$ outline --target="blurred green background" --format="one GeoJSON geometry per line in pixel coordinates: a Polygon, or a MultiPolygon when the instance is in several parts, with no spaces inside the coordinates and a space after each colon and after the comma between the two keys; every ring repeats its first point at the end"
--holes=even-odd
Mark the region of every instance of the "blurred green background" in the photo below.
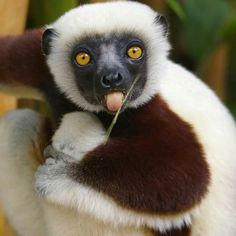
{"type": "MultiPolygon", "coordinates": [[[[173,48],[171,54],[172,59],[188,68],[199,76],[212,87],[224,102],[228,105],[232,112],[236,115],[236,24],[236,1],[234,0],[152,0],[144,0],[140,1],[149,5],[166,16],[169,22],[170,33],[169,36],[173,48]]],[[[27,22],[27,28],[39,27],[52,22],[63,13],[79,4],[94,2],[102,2],[98,0],[97,1],[59,0],[31,0],[27,22]]]]}

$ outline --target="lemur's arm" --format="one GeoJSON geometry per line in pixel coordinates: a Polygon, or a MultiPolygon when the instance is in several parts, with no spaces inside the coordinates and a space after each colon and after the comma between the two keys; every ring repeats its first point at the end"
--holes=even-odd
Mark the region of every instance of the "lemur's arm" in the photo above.
{"type": "Polygon", "coordinates": [[[41,49],[41,39],[43,31],[42,29],[38,29],[29,31],[22,35],[14,36],[10,36],[0,37],[0,83],[4,83],[14,85],[25,85],[39,87],[43,81],[47,80],[51,78],[48,68],[46,64],[46,61],[41,49]]]}
{"type": "Polygon", "coordinates": [[[119,120],[117,129],[113,129],[113,136],[107,144],[103,144],[105,130],[97,119],[89,114],[79,113],[68,114],[53,139],[53,149],[49,153],[50,159],[38,170],[36,184],[39,193],[51,201],[70,206],[74,208],[94,215],[104,221],[109,221],[115,224],[146,226],[156,229],[164,230],[189,224],[194,210],[206,193],[209,180],[208,168],[203,156],[202,149],[189,125],[176,116],[160,99],[155,100],[137,112],[133,111],[125,116],[124,120],[119,120]],[[123,121],[127,124],[126,131],[119,126],[123,121]],[[158,106],[150,114],[150,106],[158,106]]]}
{"type": "Polygon", "coordinates": [[[28,31],[24,34],[16,36],[10,36],[0,37],[0,85],[3,84],[14,86],[23,85],[34,87],[38,89],[43,92],[53,111],[55,121],[55,125],[59,124],[61,117],[66,113],[75,110],[79,109],[69,101],[65,97],[59,90],[55,85],[53,78],[46,63],[46,58],[42,51],[41,44],[42,39],[43,29],[36,29],[34,30],[28,31]]]}

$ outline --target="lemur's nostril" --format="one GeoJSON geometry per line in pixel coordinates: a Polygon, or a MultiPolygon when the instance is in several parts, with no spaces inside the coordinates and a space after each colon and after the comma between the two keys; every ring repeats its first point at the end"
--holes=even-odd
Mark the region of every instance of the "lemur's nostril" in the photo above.
{"type": "Polygon", "coordinates": [[[107,76],[102,76],[101,83],[103,87],[108,88],[111,86],[111,79],[107,76]]]}
{"type": "Polygon", "coordinates": [[[116,85],[120,85],[123,79],[122,75],[119,73],[118,72],[114,81],[116,85]]]}

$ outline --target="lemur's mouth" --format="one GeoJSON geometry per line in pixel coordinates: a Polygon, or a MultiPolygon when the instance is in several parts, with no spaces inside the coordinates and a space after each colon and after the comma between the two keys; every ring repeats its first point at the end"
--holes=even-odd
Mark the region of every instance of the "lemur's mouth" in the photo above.
{"type": "Polygon", "coordinates": [[[117,90],[111,90],[113,91],[109,91],[106,95],[105,93],[103,101],[104,105],[108,111],[112,113],[116,112],[120,109],[121,109],[125,95],[123,91],[117,90]]]}

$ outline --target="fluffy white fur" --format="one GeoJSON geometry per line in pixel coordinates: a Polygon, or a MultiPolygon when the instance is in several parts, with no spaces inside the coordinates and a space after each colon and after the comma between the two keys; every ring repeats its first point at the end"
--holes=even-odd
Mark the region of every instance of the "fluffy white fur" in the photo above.
{"type": "Polygon", "coordinates": [[[45,207],[45,216],[47,223],[51,227],[48,227],[49,236],[109,236],[153,236],[149,231],[143,229],[139,229],[128,227],[115,227],[111,225],[103,223],[94,219],[94,218],[80,212],[71,209],[45,202],[44,209],[45,207]]]}
{"type": "Polygon", "coordinates": [[[147,6],[143,4],[135,2],[118,1],[114,2],[100,3],[81,6],[70,11],[57,20],[54,24],[50,25],[49,28],[54,28],[60,37],[55,37],[51,44],[51,52],[48,58],[48,63],[57,85],[72,101],[80,107],[88,111],[97,111],[104,110],[103,106],[92,105],[85,100],[79,92],[75,83],[74,75],[71,69],[70,60],[65,60],[65,58],[70,58],[70,54],[74,43],[78,43],[80,39],[85,37],[87,35],[93,35],[98,34],[102,35],[114,32],[135,32],[142,39],[147,46],[148,62],[148,80],[141,96],[131,103],[130,102],[129,107],[136,107],[143,103],[146,103],[151,97],[155,95],[157,88],[156,79],[161,78],[165,67],[170,46],[164,35],[164,30],[162,24],[155,24],[155,18],[158,14],[147,6]]]}
{"type": "Polygon", "coordinates": [[[55,149],[75,158],[75,160],[79,160],[89,151],[93,149],[104,142],[105,138],[105,130],[103,126],[95,115],[85,112],[73,112],[75,113],[66,114],[63,118],[61,126],[62,127],[57,130],[52,139],[52,145],[55,149]]]}

